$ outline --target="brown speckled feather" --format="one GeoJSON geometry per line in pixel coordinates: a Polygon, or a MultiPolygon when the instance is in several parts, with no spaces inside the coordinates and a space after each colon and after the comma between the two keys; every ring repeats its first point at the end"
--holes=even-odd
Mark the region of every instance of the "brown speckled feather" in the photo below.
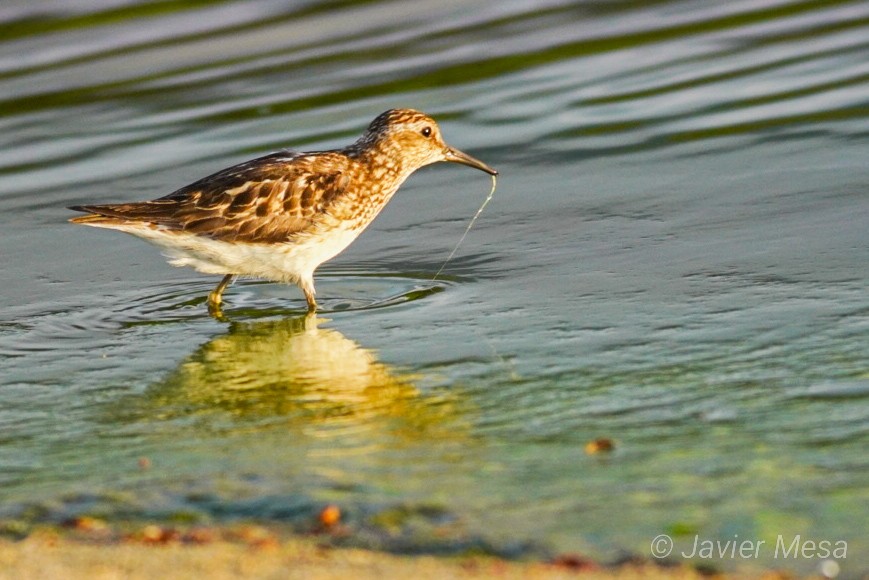
{"type": "Polygon", "coordinates": [[[136,203],[82,206],[78,209],[94,213],[101,217],[129,222],[146,222],[165,229],[191,233],[229,242],[270,243],[287,241],[295,234],[304,230],[338,198],[348,189],[350,182],[347,157],[337,152],[301,154],[283,151],[252,160],[223,170],[156,200],[136,203]]]}

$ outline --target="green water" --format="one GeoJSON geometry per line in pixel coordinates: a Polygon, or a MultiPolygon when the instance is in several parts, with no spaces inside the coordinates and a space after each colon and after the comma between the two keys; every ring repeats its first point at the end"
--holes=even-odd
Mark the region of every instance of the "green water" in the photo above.
{"type": "MultiPolygon", "coordinates": [[[[152,518],[201,522],[247,519],[301,527],[326,501],[343,506],[356,543],[400,551],[488,550],[515,556],[576,552],[612,560],[626,553],[648,557],[651,538],[669,532],[686,551],[695,536],[709,540],[794,538],[848,542],[842,576],[856,576],[869,569],[867,441],[869,437],[869,6],[864,2],[503,2],[123,2],[11,0],[0,13],[0,519],[39,523],[85,513],[120,519],[152,518]],[[167,266],[157,250],[130,236],[68,225],[68,204],[153,199],[223,167],[281,147],[320,149],[348,144],[384,109],[408,106],[439,118],[448,142],[501,170],[497,192],[440,280],[431,280],[490,189],[485,174],[443,164],[419,171],[355,245],[318,271],[319,319],[305,323],[303,297],[295,287],[245,280],[228,290],[225,322],[208,317],[204,297],[219,279],[167,266]],[[598,436],[616,440],[615,453],[589,457],[583,446],[598,436]]],[[[758,560],[713,558],[714,567],[773,566],[813,573],[820,559],[777,559],[766,549],[758,560]]]]}

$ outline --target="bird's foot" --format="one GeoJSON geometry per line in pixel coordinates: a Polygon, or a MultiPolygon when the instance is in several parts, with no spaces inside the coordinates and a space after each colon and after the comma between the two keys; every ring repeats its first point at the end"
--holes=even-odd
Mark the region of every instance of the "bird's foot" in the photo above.
{"type": "Polygon", "coordinates": [[[209,315],[220,321],[225,319],[222,309],[222,302],[221,295],[215,292],[211,292],[208,296],[207,301],[207,307],[209,315]]]}
{"type": "Polygon", "coordinates": [[[208,314],[217,320],[222,321],[227,320],[223,312],[221,305],[218,303],[213,303],[210,299],[207,305],[208,310],[208,314]]]}

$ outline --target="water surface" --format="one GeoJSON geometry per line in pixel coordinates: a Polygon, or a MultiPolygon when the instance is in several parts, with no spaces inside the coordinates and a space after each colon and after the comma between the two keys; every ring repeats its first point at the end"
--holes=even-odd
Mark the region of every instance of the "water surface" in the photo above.
{"type": "MultiPolygon", "coordinates": [[[[642,554],[659,532],[715,539],[801,537],[850,543],[844,573],[867,570],[869,394],[869,234],[869,4],[843,1],[627,2],[296,2],[14,2],[0,7],[0,296],[0,497],[4,517],[57,519],[82,511],[120,518],[184,515],[193,521],[296,521],[327,501],[343,505],[352,524],[392,530],[369,542],[390,549],[448,549],[413,537],[419,526],[428,526],[460,548],[477,545],[510,554],[580,552],[603,558],[642,554]],[[420,170],[352,248],[320,269],[316,288],[326,312],[306,323],[301,293],[293,287],[244,280],[227,291],[226,321],[209,318],[203,300],[218,279],[167,266],[155,248],[122,234],[70,226],[67,205],[155,198],[223,167],[281,147],[328,148],[350,143],[377,113],[394,106],[417,107],[439,118],[448,141],[502,171],[496,196],[438,282],[431,279],[489,190],[487,178],[467,168],[441,165],[420,170]],[[616,440],[615,453],[587,456],[584,444],[597,436],[616,440]],[[149,457],[152,469],[137,469],[139,457],[149,457]]],[[[813,572],[816,560],[775,561],[769,551],[759,563],[813,572]]]]}

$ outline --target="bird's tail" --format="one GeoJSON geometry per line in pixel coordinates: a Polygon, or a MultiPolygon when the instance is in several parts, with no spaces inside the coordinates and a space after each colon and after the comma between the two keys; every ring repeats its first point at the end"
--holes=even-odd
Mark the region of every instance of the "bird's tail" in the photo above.
{"type": "Polygon", "coordinates": [[[108,226],[121,223],[126,220],[120,219],[116,216],[108,215],[102,211],[104,206],[72,206],[67,208],[74,211],[84,212],[87,215],[77,216],[69,219],[70,223],[95,226],[108,226]]]}
{"type": "Polygon", "coordinates": [[[86,213],[86,215],[74,217],[68,220],[72,223],[95,226],[108,227],[125,224],[146,222],[159,223],[164,216],[161,215],[168,204],[151,202],[139,203],[71,206],[67,209],[86,213]]]}

